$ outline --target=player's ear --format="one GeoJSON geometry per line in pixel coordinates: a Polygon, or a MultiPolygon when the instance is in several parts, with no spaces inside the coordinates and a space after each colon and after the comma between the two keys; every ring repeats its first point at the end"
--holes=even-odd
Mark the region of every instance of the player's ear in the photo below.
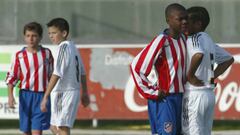
{"type": "Polygon", "coordinates": [[[203,23],[200,21],[198,21],[196,22],[199,27],[203,27],[203,23]]]}
{"type": "Polygon", "coordinates": [[[66,30],[65,30],[62,32],[63,36],[63,37],[67,37],[68,34],[66,30]]]}
{"type": "Polygon", "coordinates": [[[169,17],[166,17],[166,21],[168,25],[169,22],[169,17]]]}

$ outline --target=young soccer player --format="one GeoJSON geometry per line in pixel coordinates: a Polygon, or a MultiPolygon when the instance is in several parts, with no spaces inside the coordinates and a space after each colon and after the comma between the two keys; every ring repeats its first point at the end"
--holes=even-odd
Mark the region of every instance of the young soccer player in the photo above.
{"type": "Polygon", "coordinates": [[[234,60],[232,56],[222,48],[221,48],[213,42],[211,38],[208,34],[204,32],[208,25],[210,21],[209,15],[207,10],[203,7],[192,7],[187,10],[188,12],[188,30],[189,36],[187,40],[187,53],[188,51],[187,60],[187,82],[185,86],[186,91],[185,91],[183,99],[183,113],[182,121],[183,131],[184,135],[211,135],[211,131],[212,127],[214,112],[215,98],[214,91],[213,91],[215,87],[214,80],[226,70],[232,64],[234,60]],[[214,64],[217,64],[217,66],[214,70],[214,64]]]}
{"type": "Polygon", "coordinates": [[[181,131],[181,119],[182,97],[182,93],[184,92],[185,72],[185,57],[186,48],[185,44],[186,38],[181,32],[182,30],[186,29],[187,19],[187,13],[184,7],[179,4],[175,3],[169,5],[165,10],[165,15],[167,23],[169,28],[165,30],[160,34],[135,57],[131,65],[131,72],[135,82],[137,88],[140,94],[148,100],[148,111],[152,133],[152,134],[157,135],[180,135],[181,131]],[[155,70],[158,78],[156,85],[152,85],[147,78],[153,68],[155,70]]]}
{"type": "Polygon", "coordinates": [[[49,37],[53,44],[57,44],[58,45],[56,57],[54,54],[55,61],[54,62],[54,70],[49,83],[48,87],[41,104],[41,109],[43,112],[47,112],[46,104],[49,96],[51,92],[51,112],[52,110],[51,117],[51,129],[54,134],[63,135],[70,135],[70,128],[72,128],[76,117],[80,96],[80,86],[82,86],[81,100],[84,107],[88,106],[89,102],[89,98],[87,90],[86,75],[82,61],[78,50],[73,42],[68,40],[67,39],[69,32],[69,24],[65,19],[61,18],[56,18],[47,23],[48,29],[49,37]]]}
{"type": "MultiPolygon", "coordinates": [[[[39,44],[42,38],[43,29],[39,23],[35,22],[32,22],[25,25],[23,31],[25,43],[28,45],[14,55],[14,57],[10,71],[7,73],[6,82],[8,86],[8,92],[9,90],[8,99],[8,104],[10,108],[15,108],[15,99],[13,95],[13,89],[17,82],[20,81],[19,107],[20,129],[24,135],[41,135],[43,130],[49,129],[50,125],[50,112],[44,112],[46,113],[41,112],[40,108],[40,104],[46,90],[47,85],[51,75],[53,67],[53,58],[50,50],[43,47],[39,44]]],[[[46,108],[50,108],[50,104],[51,103],[47,102],[46,108]]]]}

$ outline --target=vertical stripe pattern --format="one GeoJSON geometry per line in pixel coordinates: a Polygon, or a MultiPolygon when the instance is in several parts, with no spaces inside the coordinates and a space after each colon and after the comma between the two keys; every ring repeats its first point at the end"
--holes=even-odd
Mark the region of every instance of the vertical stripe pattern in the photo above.
{"type": "Polygon", "coordinates": [[[185,80],[185,68],[186,46],[186,39],[181,36],[178,40],[176,40],[164,34],[160,34],[160,35],[153,39],[153,41],[147,46],[134,58],[130,68],[134,81],[138,90],[145,98],[150,99],[157,99],[158,90],[162,90],[167,93],[180,93],[184,91],[183,84],[185,80]],[[150,85],[154,83],[152,83],[147,78],[153,68],[154,70],[155,68],[158,79],[157,86],[150,85]]]}
{"type": "Polygon", "coordinates": [[[50,50],[46,48],[41,47],[41,49],[36,53],[31,53],[26,50],[26,48],[22,49],[21,51],[17,52],[12,63],[11,69],[10,70],[7,74],[6,79],[6,83],[16,85],[17,82],[20,81],[20,89],[25,89],[30,90],[36,92],[42,92],[46,90],[46,88],[50,75],[48,75],[52,73],[53,62],[53,58],[50,50]]]}

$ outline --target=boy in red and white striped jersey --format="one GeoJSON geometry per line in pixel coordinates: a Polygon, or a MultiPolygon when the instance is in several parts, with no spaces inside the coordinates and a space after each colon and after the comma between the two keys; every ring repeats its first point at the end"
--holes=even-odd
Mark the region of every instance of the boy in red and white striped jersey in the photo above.
{"type": "MultiPolygon", "coordinates": [[[[25,25],[23,33],[24,35],[24,39],[28,47],[25,47],[14,55],[11,67],[9,72],[7,73],[6,82],[8,86],[9,93],[8,98],[8,103],[10,108],[15,108],[15,99],[13,95],[13,89],[19,80],[20,82],[19,106],[20,124],[20,130],[24,132],[25,135],[29,135],[32,134],[37,135],[41,135],[43,130],[49,129],[50,123],[50,113],[42,113],[40,110],[40,104],[47,86],[48,82],[53,70],[53,57],[49,49],[43,47],[39,44],[42,38],[43,31],[40,23],[32,22],[25,25]]],[[[50,103],[48,103],[48,107],[50,108],[50,103]]]]}
{"type": "Polygon", "coordinates": [[[182,94],[184,91],[185,73],[186,45],[186,41],[185,36],[180,32],[186,28],[187,20],[187,13],[184,7],[179,4],[175,3],[168,6],[165,11],[165,15],[169,28],[162,33],[155,37],[150,44],[145,47],[134,59],[131,65],[131,71],[137,88],[140,94],[148,100],[148,109],[151,128],[152,134],[163,135],[180,135],[181,131],[181,120],[182,94]],[[156,85],[151,85],[151,83],[147,78],[150,73],[153,68],[156,73],[158,79],[156,85]]]}

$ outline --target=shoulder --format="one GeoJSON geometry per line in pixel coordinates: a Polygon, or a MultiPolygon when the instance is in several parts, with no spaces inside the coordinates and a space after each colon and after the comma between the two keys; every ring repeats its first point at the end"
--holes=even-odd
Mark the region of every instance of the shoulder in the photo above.
{"type": "Polygon", "coordinates": [[[208,36],[210,35],[205,32],[201,32],[194,34],[196,38],[197,36],[198,40],[212,40],[210,36],[208,36]]]}
{"type": "Polygon", "coordinates": [[[189,38],[191,42],[200,43],[203,41],[208,41],[212,39],[210,37],[207,33],[203,32],[199,32],[190,36],[188,36],[188,40],[189,38]]]}
{"type": "Polygon", "coordinates": [[[165,43],[167,40],[166,41],[167,37],[164,33],[160,33],[159,35],[155,36],[153,40],[151,41],[157,43],[159,44],[160,43],[165,43]]]}
{"type": "Polygon", "coordinates": [[[59,47],[58,45],[59,50],[65,50],[70,47],[70,44],[72,44],[68,41],[62,41],[59,45],[59,47]]]}
{"type": "Polygon", "coordinates": [[[62,41],[59,45],[59,47],[64,46],[70,45],[70,42],[68,41],[62,41]]]}
{"type": "Polygon", "coordinates": [[[41,46],[41,49],[48,52],[52,52],[51,51],[49,48],[41,46]]]}
{"type": "Polygon", "coordinates": [[[23,47],[23,48],[15,53],[15,56],[18,56],[24,53],[25,51],[26,53],[26,47],[23,47]]]}

